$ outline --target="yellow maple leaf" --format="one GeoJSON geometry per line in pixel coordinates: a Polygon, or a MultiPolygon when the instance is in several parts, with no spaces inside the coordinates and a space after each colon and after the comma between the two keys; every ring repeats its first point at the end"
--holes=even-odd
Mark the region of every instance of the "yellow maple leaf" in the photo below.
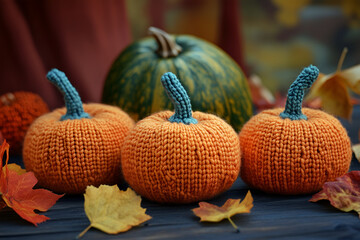
{"type": "Polygon", "coordinates": [[[306,99],[309,100],[320,97],[324,111],[334,115],[342,117],[346,119],[350,119],[351,117],[353,108],[349,92],[349,88],[354,92],[358,94],[360,93],[360,65],[357,65],[348,69],[342,71],[341,68],[347,51],[346,47],[343,51],[339,61],[337,71],[334,73],[326,75],[320,73],[318,78],[314,83],[306,99]]]}
{"type": "Polygon", "coordinates": [[[253,199],[250,192],[249,190],[244,199],[241,203],[241,199],[228,199],[223,206],[220,207],[206,202],[199,202],[199,208],[192,209],[192,210],[196,216],[200,217],[200,221],[217,222],[221,221],[225,219],[228,219],[234,228],[239,232],[239,229],[231,219],[230,217],[237,214],[245,213],[249,213],[253,205],[253,199]]]}
{"type": "Polygon", "coordinates": [[[116,185],[112,186],[102,185],[98,188],[92,186],[88,186],[84,195],[85,199],[84,208],[86,214],[90,221],[90,225],[81,233],[79,234],[78,238],[82,237],[91,227],[96,228],[109,234],[115,234],[127,231],[133,227],[138,225],[152,218],[144,212],[147,210],[141,207],[141,197],[136,194],[133,190],[129,188],[125,191],[121,191],[116,185]]]}
{"type": "Polygon", "coordinates": [[[22,174],[26,173],[26,170],[21,168],[22,167],[14,163],[11,164],[8,164],[7,167],[8,169],[13,171],[17,173],[18,175],[22,175],[22,174]]]}

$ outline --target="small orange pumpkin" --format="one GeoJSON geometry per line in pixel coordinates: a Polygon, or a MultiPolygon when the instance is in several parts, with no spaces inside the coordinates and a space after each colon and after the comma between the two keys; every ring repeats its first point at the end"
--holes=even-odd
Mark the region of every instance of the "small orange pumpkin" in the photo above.
{"type": "Polygon", "coordinates": [[[57,86],[64,95],[66,108],[57,109],[52,112],[39,117],[31,126],[28,131],[25,138],[23,152],[23,159],[26,169],[33,172],[39,181],[39,184],[56,192],[61,192],[74,194],[79,193],[83,193],[88,185],[98,186],[101,184],[116,184],[120,179],[121,174],[120,163],[120,150],[124,139],[128,132],[134,125],[133,120],[124,112],[117,107],[101,104],[82,104],[81,100],[76,90],[70,83],[63,72],[54,69],[47,74],[49,80],[57,86]]]}
{"type": "Polygon", "coordinates": [[[126,138],[122,150],[122,169],[125,179],[134,190],[141,195],[151,200],[166,203],[188,203],[211,198],[228,189],[238,177],[240,166],[240,144],[237,134],[231,126],[217,116],[201,112],[192,113],[190,100],[186,92],[174,74],[168,72],[162,76],[161,81],[166,90],[167,94],[175,106],[175,112],[165,111],[154,114],[138,122],[135,127],[126,138]]]}
{"type": "Polygon", "coordinates": [[[252,117],[244,126],[239,134],[242,152],[242,162],[241,177],[250,186],[269,193],[288,194],[306,194],[320,190],[325,182],[332,181],[348,171],[352,156],[350,140],[346,131],[338,120],[332,116],[320,110],[304,108],[302,113],[301,107],[304,95],[304,90],[310,87],[319,74],[319,70],[312,65],[303,70],[289,90],[285,109],[266,110],[252,117]]]}
{"type": "Polygon", "coordinates": [[[20,92],[8,93],[0,96],[0,130],[7,141],[11,147],[11,151],[12,151],[16,154],[20,154],[22,149],[24,137],[31,123],[37,118],[45,113],[49,112],[48,106],[42,99],[39,95],[30,92],[18,91],[20,92]]]}

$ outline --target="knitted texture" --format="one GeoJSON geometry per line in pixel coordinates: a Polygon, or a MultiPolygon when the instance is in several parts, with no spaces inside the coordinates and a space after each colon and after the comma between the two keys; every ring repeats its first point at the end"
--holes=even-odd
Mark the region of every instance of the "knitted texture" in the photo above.
{"type": "Polygon", "coordinates": [[[312,83],[316,80],[319,74],[319,69],[316,67],[311,65],[308,67],[303,69],[303,70],[297,78],[292,84],[288,92],[286,104],[284,112],[280,113],[281,118],[289,118],[292,120],[307,119],[306,115],[303,114],[301,110],[302,108],[302,104],[305,90],[311,87],[312,83]]]}
{"type": "Polygon", "coordinates": [[[251,118],[244,126],[240,134],[240,139],[242,154],[242,159],[241,178],[250,186],[270,193],[289,194],[302,194],[311,193],[320,190],[322,186],[325,182],[334,180],[348,171],[352,156],[350,140],[346,131],[338,120],[332,116],[322,111],[305,108],[302,110],[309,120],[299,120],[293,121],[288,118],[284,119],[278,116],[285,109],[280,109],[266,110],[251,118]]]}
{"type": "Polygon", "coordinates": [[[60,71],[57,69],[52,69],[52,70],[48,72],[47,77],[49,80],[51,82],[57,87],[64,97],[65,103],[65,104],[67,111],[65,115],[61,117],[61,120],[73,119],[90,118],[90,116],[85,112],[84,111],[81,99],[78,93],[74,87],[71,84],[66,76],[64,72],[60,71]]]}
{"type": "Polygon", "coordinates": [[[38,117],[49,111],[47,104],[45,103],[39,95],[29,92],[17,92],[13,93],[10,93],[0,96],[0,130],[3,136],[7,141],[10,145],[10,153],[20,154],[22,149],[24,137],[26,132],[33,121],[38,117]]]}
{"type": "Polygon", "coordinates": [[[216,116],[195,111],[192,116],[199,122],[195,124],[172,123],[168,120],[175,112],[165,111],[150,116],[138,122],[135,127],[126,138],[122,150],[122,169],[125,179],[134,190],[141,195],[151,200],[164,203],[189,203],[211,198],[228,189],[238,177],[240,166],[240,146],[238,136],[231,126],[216,116]]]}
{"type": "Polygon", "coordinates": [[[177,78],[175,74],[169,72],[164,74],[161,78],[161,82],[164,88],[167,95],[174,105],[175,109],[175,113],[169,119],[170,122],[182,123],[187,124],[192,124],[190,123],[196,124],[197,120],[192,117],[192,109],[189,96],[180,82],[177,78]]]}
{"type": "Polygon", "coordinates": [[[119,182],[121,173],[120,164],[120,150],[125,137],[130,129],[134,126],[133,120],[124,112],[116,107],[100,104],[83,104],[84,109],[91,117],[90,119],[86,118],[60,121],[61,116],[65,115],[66,109],[64,108],[58,109],[39,118],[32,124],[27,133],[24,142],[23,155],[23,159],[25,166],[28,171],[33,171],[39,181],[39,185],[57,192],[74,194],[83,193],[88,185],[98,186],[101,184],[107,184],[111,185],[119,182]]]}

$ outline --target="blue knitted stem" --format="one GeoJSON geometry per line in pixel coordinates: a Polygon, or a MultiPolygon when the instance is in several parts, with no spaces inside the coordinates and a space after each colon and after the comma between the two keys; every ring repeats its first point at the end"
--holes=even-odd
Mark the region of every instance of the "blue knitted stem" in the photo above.
{"type": "Polygon", "coordinates": [[[302,103],[304,95],[306,89],[310,88],[312,84],[317,78],[319,74],[318,68],[312,65],[309,66],[303,69],[303,70],[297,78],[291,85],[288,94],[285,109],[281,114],[280,112],[280,117],[285,118],[289,118],[292,120],[300,120],[302,119],[307,120],[307,118],[301,111],[302,107],[302,103]]]}
{"type": "Polygon", "coordinates": [[[52,69],[52,70],[48,72],[47,77],[49,80],[51,82],[58,88],[63,95],[64,96],[65,104],[67,110],[66,114],[62,116],[60,120],[75,119],[90,118],[89,114],[85,113],[84,111],[81,99],[78,93],[74,87],[71,84],[65,74],[57,69],[52,69]]]}
{"type": "Polygon", "coordinates": [[[166,93],[174,105],[175,109],[175,114],[170,117],[168,121],[172,122],[188,124],[194,123],[193,124],[199,123],[196,119],[192,117],[192,111],[191,106],[190,99],[187,93],[174,73],[169,72],[164,74],[161,78],[162,84],[165,89],[166,93]]]}

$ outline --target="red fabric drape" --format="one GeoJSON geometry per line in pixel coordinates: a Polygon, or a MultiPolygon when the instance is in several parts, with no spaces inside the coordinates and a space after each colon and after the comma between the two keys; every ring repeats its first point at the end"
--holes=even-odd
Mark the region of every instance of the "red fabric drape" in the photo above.
{"type": "Polygon", "coordinates": [[[218,45],[234,59],[239,65],[247,76],[248,74],[248,69],[244,57],[242,25],[240,11],[240,0],[225,0],[221,1],[221,5],[220,24],[219,34],[218,45]]]}
{"type": "Polygon", "coordinates": [[[103,83],[113,60],[131,40],[130,28],[126,13],[125,0],[110,0],[104,1],[88,0],[0,0],[0,63],[1,83],[0,94],[13,91],[25,90],[37,93],[42,96],[51,108],[64,106],[62,97],[58,92],[45,78],[47,71],[55,67],[65,72],[78,91],[84,102],[99,102],[101,97],[103,83]]]}

